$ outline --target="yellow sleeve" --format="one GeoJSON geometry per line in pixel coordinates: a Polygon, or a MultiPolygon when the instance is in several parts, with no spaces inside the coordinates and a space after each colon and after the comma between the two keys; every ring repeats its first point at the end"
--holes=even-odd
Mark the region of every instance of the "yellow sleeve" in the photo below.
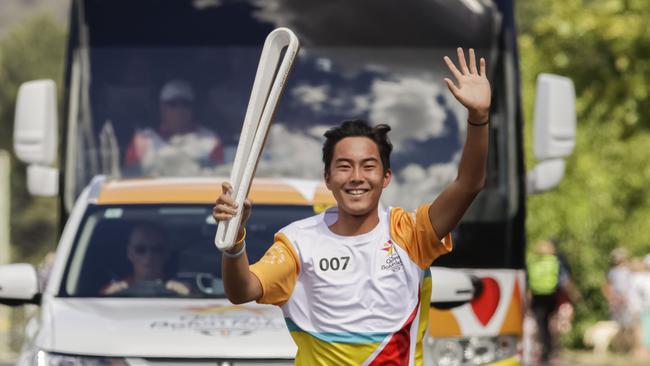
{"type": "Polygon", "coordinates": [[[451,251],[453,246],[451,235],[447,234],[441,241],[432,226],[428,213],[430,204],[423,204],[414,212],[407,212],[401,208],[393,208],[390,213],[391,229],[391,238],[408,253],[409,257],[421,268],[428,268],[436,258],[451,251]]]}
{"type": "Polygon", "coordinates": [[[298,255],[287,237],[281,233],[275,235],[275,242],[258,262],[250,266],[250,270],[260,281],[263,291],[261,298],[257,301],[258,303],[280,305],[286,302],[292,294],[300,269],[298,255]]]}

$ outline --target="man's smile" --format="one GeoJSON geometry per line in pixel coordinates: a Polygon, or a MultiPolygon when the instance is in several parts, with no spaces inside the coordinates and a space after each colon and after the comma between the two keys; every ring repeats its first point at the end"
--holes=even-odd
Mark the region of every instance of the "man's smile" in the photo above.
{"type": "Polygon", "coordinates": [[[360,196],[368,192],[370,190],[368,189],[362,189],[356,188],[354,189],[348,189],[344,190],[344,192],[350,195],[355,196],[360,196]]]}

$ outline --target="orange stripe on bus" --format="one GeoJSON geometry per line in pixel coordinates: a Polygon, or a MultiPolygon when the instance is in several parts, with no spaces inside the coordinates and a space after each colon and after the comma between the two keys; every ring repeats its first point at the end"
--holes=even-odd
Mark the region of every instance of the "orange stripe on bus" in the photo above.
{"type": "Polygon", "coordinates": [[[507,309],[506,315],[502,325],[499,334],[516,334],[520,335],[524,333],[522,327],[523,322],[522,299],[521,299],[519,283],[518,279],[515,279],[512,296],[511,295],[510,303],[507,309]]]}
{"type": "Polygon", "coordinates": [[[462,335],[460,327],[451,310],[439,310],[432,307],[429,314],[429,334],[434,337],[443,337],[460,336],[462,335]]]}
{"type": "MultiPolygon", "coordinates": [[[[165,203],[214,203],[221,192],[221,182],[217,180],[196,180],[186,179],[170,180],[143,179],[139,180],[115,181],[104,184],[97,198],[97,204],[142,204],[165,203]]],[[[303,205],[315,205],[326,207],[332,205],[335,201],[327,189],[318,188],[312,201],[308,200],[292,186],[268,179],[261,179],[254,182],[249,196],[254,204],[303,205]]]]}

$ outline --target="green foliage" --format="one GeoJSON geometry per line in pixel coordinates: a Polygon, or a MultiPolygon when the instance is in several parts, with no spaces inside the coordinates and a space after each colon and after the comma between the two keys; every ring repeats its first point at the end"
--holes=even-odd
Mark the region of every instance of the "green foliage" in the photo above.
{"type": "Polygon", "coordinates": [[[650,156],[646,153],[650,140],[650,30],[650,2],[643,0],[539,0],[534,2],[520,2],[517,10],[524,105],[526,121],[527,166],[532,169],[532,117],[535,79],[540,72],[550,72],[570,77],[575,83],[577,100],[578,130],[577,143],[572,157],[568,159],[566,176],[557,190],[528,198],[527,230],[529,243],[552,236],[559,239],[561,250],[567,254],[573,268],[576,281],[584,297],[584,302],[577,306],[576,330],[568,342],[579,346],[585,326],[607,316],[607,306],[600,291],[609,263],[609,252],[618,245],[628,248],[633,255],[644,255],[650,252],[650,215],[650,156]]]}
{"type": "MultiPolygon", "coordinates": [[[[21,83],[31,80],[45,78],[54,79],[60,89],[62,84],[63,66],[65,51],[65,32],[49,17],[42,15],[30,19],[10,32],[0,40],[0,132],[0,149],[12,151],[13,122],[16,94],[21,83]]],[[[56,246],[58,215],[57,200],[52,198],[33,198],[26,192],[25,177],[25,166],[13,157],[11,177],[11,222],[12,261],[38,261],[46,251],[51,250],[56,246]]]]}

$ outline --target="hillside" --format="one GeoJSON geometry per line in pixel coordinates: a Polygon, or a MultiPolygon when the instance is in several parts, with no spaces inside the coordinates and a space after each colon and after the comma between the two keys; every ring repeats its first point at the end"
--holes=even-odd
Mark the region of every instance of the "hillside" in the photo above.
{"type": "Polygon", "coordinates": [[[0,0],[0,38],[12,27],[24,20],[31,15],[42,13],[51,14],[55,20],[64,26],[67,22],[70,0],[0,0]]]}

